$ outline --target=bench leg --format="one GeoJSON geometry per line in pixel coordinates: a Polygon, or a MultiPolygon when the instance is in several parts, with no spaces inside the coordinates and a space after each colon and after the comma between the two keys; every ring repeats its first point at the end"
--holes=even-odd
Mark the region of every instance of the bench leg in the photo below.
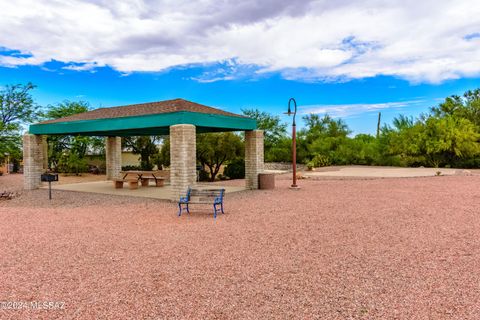
{"type": "Polygon", "coordinates": [[[221,204],[221,210],[222,214],[224,214],[223,201],[221,204]]]}
{"type": "Polygon", "coordinates": [[[178,203],[179,211],[178,216],[181,216],[182,210],[184,209],[186,210],[188,214],[190,214],[189,209],[189,205],[188,203],[184,203],[180,202],[178,203]],[[183,207],[182,208],[182,203],[185,206],[183,207]]]}
{"type": "Polygon", "coordinates": [[[138,181],[132,182],[134,181],[130,181],[129,184],[129,189],[133,190],[138,189],[138,181]]]}
{"type": "Polygon", "coordinates": [[[214,211],[214,219],[216,219],[217,213],[217,211],[216,204],[213,205],[214,211]]]}

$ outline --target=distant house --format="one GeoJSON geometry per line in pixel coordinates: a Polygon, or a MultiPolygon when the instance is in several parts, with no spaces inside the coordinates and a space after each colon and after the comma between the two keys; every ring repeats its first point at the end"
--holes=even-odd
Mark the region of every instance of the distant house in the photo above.
{"type": "Polygon", "coordinates": [[[121,158],[122,162],[122,166],[139,166],[140,164],[140,155],[136,154],[134,154],[130,151],[122,151],[121,158]]]}

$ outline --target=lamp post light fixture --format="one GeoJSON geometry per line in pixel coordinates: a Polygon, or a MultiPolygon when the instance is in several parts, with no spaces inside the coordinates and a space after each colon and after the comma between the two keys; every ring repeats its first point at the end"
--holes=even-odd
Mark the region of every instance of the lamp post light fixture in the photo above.
{"type": "Polygon", "coordinates": [[[286,114],[289,116],[293,114],[292,131],[292,169],[293,173],[291,189],[297,189],[299,188],[296,182],[297,179],[296,174],[296,124],[295,119],[297,111],[297,104],[295,99],[294,98],[290,98],[288,102],[288,110],[286,114]],[[293,101],[294,109],[293,113],[292,110],[290,106],[293,101]]]}

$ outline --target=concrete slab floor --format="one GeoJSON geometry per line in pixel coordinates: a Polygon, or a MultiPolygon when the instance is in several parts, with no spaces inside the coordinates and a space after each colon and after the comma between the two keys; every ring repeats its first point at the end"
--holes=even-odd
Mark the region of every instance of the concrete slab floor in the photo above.
{"type": "MultiPolygon", "coordinates": [[[[89,182],[68,184],[58,185],[52,184],[52,190],[58,190],[84,192],[106,194],[121,196],[128,196],[150,198],[168,200],[172,200],[172,193],[173,189],[168,184],[163,187],[155,187],[152,183],[150,186],[146,187],[139,186],[139,188],[134,190],[129,189],[128,185],[126,183],[122,189],[115,189],[112,181],[95,181],[93,182],[89,182]]],[[[225,186],[217,184],[205,183],[201,183],[196,186],[215,188],[225,188],[227,194],[230,193],[246,190],[246,188],[242,186],[225,186]]],[[[42,189],[48,188],[48,185],[43,185],[42,189]]]]}

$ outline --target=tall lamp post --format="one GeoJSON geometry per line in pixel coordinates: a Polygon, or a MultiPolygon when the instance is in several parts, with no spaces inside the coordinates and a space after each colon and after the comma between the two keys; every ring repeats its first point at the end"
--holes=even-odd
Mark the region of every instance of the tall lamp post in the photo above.
{"type": "Polygon", "coordinates": [[[291,187],[293,189],[297,189],[299,188],[296,182],[297,179],[296,174],[296,125],[295,118],[297,111],[297,104],[295,99],[294,98],[290,98],[288,104],[288,110],[286,114],[290,116],[291,115],[293,114],[292,133],[292,163],[293,179],[291,187]],[[292,101],[294,105],[294,111],[292,112],[290,105],[292,101]]]}

